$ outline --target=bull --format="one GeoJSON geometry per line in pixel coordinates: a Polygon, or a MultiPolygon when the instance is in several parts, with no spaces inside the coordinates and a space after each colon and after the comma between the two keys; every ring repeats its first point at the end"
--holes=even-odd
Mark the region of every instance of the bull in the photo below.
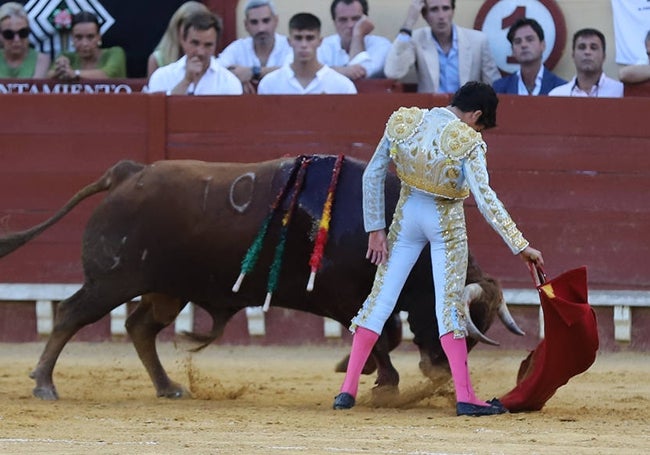
{"type": "MultiPolygon", "coordinates": [[[[329,318],[347,326],[371,288],[375,269],[365,258],[367,237],[363,229],[361,202],[361,179],[365,163],[347,157],[340,168],[326,249],[313,292],[305,291],[310,272],[308,262],[336,156],[311,156],[299,189],[289,194],[271,213],[270,208],[295,175],[296,159],[284,158],[258,163],[209,163],[189,160],[163,161],[147,165],[121,160],[96,181],[83,188],[49,219],[29,229],[0,237],[0,258],[10,253],[57,222],[85,198],[100,192],[108,193],[91,215],[83,235],[82,259],[84,275],[82,288],[58,304],[51,333],[31,377],[35,381],[34,396],[47,400],[59,399],[53,380],[53,369],[64,346],[81,328],[102,318],[116,307],[141,295],[142,299],[126,320],[126,329],[159,397],[181,397],[189,393],[182,385],[170,379],[160,361],[156,348],[156,335],[174,320],[187,302],[193,302],[211,314],[212,328],[208,334],[189,334],[206,345],[219,338],[231,317],[247,306],[259,306],[265,295],[269,268],[274,256],[273,247],[263,247],[256,266],[246,277],[237,293],[232,292],[243,256],[265,219],[270,219],[266,239],[279,237],[284,210],[294,202],[293,215],[286,231],[285,256],[272,304],[329,318]]],[[[377,371],[376,387],[397,387],[400,378],[388,355],[401,341],[401,322],[397,311],[405,311],[420,354],[420,370],[431,378],[447,365],[438,337],[429,254],[423,254],[405,285],[393,316],[388,320],[364,371],[377,371]]],[[[476,262],[470,257],[465,298],[471,316],[469,349],[480,340],[493,342],[483,335],[498,314],[512,332],[522,334],[507,311],[498,281],[484,274],[476,262]]],[[[392,213],[399,195],[399,180],[390,174],[386,182],[386,213],[392,213]]],[[[345,358],[336,368],[342,372],[346,366],[345,358]]]]}

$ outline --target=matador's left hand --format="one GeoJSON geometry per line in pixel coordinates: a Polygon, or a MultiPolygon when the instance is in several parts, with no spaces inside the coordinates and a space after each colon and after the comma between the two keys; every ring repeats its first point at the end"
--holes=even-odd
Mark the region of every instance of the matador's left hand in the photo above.
{"type": "Polygon", "coordinates": [[[375,266],[386,262],[388,257],[387,238],[385,231],[381,229],[369,233],[368,248],[366,256],[375,266]]]}

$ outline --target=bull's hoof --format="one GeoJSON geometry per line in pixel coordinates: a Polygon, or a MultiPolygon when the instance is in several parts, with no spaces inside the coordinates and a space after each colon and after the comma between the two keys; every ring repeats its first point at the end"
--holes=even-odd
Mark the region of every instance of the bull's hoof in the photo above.
{"type": "Polygon", "coordinates": [[[420,361],[419,366],[420,370],[425,377],[429,378],[432,383],[437,387],[441,387],[451,379],[451,374],[449,369],[440,365],[434,365],[427,361],[420,361]]]}
{"type": "Polygon", "coordinates": [[[386,386],[376,386],[372,388],[371,395],[372,393],[371,403],[373,406],[380,407],[393,407],[399,399],[400,395],[399,387],[396,385],[388,385],[386,386]]]}
{"type": "Polygon", "coordinates": [[[176,399],[191,398],[191,393],[187,389],[180,385],[174,383],[174,385],[164,389],[157,391],[157,397],[161,398],[176,399]]]}
{"type": "Polygon", "coordinates": [[[59,398],[55,388],[53,387],[35,387],[33,390],[33,395],[38,398],[49,401],[55,401],[59,398]]]}

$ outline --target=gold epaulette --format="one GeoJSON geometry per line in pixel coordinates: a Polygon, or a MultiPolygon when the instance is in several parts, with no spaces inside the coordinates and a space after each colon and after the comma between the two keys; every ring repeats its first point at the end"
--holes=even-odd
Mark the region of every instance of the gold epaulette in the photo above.
{"type": "Polygon", "coordinates": [[[398,143],[404,142],[414,135],[418,127],[422,122],[424,115],[424,110],[417,107],[401,107],[390,116],[386,126],[386,132],[390,139],[398,143]]]}
{"type": "Polygon", "coordinates": [[[461,121],[452,121],[446,125],[442,132],[440,140],[442,152],[454,158],[462,158],[468,155],[474,147],[483,142],[481,134],[465,123],[461,121]]]}

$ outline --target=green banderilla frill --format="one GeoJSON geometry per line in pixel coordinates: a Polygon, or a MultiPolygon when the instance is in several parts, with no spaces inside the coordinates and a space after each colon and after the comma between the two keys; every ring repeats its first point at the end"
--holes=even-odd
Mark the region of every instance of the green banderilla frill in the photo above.
{"type": "Polygon", "coordinates": [[[274,201],[270,206],[269,211],[262,224],[256,236],[244,257],[241,264],[241,272],[232,289],[233,292],[238,292],[245,276],[253,270],[259,257],[268,228],[273,217],[284,199],[296,176],[301,166],[304,157],[298,157],[294,162],[289,176],[285,184],[278,193],[274,201]]]}
{"type": "Polygon", "coordinates": [[[270,268],[267,289],[267,293],[263,307],[263,311],[267,311],[270,305],[273,292],[277,289],[282,262],[290,221],[299,195],[301,191],[307,167],[311,160],[310,158],[302,157],[302,162],[296,177],[289,206],[282,220],[282,224],[279,241],[276,247],[274,258],[270,268]]]}

